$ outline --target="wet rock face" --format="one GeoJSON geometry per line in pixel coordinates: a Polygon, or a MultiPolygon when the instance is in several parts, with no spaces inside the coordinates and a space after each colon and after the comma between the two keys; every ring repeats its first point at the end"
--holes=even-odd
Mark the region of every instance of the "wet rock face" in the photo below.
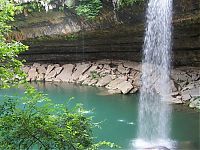
{"type": "MultiPolygon", "coordinates": [[[[104,9],[99,17],[94,21],[85,21],[84,19],[77,16],[72,12],[68,11],[64,13],[54,11],[46,13],[34,13],[18,20],[15,25],[19,31],[14,33],[12,36],[19,40],[23,40],[26,44],[30,45],[30,50],[20,56],[25,59],[29,62],[58,63],[70,63],[78,61],[89,60],[109,59],[118,60],[118,59],[122,60],[141,61],[141,53],[143,42],[144,30],[145,10],[146,4],[137,4],[133,6],[118,10],[114,13],[112,4],[106,1],[104,3],[104,9]],[[32,39],[39,38],[36,40],[32,39]]],[[[200,28],[199,30],[200,22],[200,4],[199,0],[174,0],[174,10],[173,59],[173,63],[176,65],[187,65],[200,66],[200,28]]],[[[122,72],[124,67],[119,67],[122,72]]]]}
{"type": "MultiPolygon", "coordinates": [[[[135,62],[125,61],[120,61],[102,60],[100,61],[86,62],[71,64],[63,64],[65,65],[57,64],[41,64],[35,63],[29,66],[24,66],[22,69],[28,74],[27,81],[61,82],[65,82],[76,83],[82,85],[94,86],[101,87],[105,87],[110,94],[115,94],[119,93],[126,94],[132,94],[138,92],[140,88],[141,74],[141,64],[135,62]]],[[[168,96],[168,102],[180,104],[185,103],[189,104],[189,107],[194,108],[200,109],[200,71],[198,67],[181,67],[173,69],[170,82],[171,90],[168,96]]],[[[159,90],[163,89],[157,81],[152,84],[151,88],[153,88],[158,95],[163,93],[159,90]]]]}

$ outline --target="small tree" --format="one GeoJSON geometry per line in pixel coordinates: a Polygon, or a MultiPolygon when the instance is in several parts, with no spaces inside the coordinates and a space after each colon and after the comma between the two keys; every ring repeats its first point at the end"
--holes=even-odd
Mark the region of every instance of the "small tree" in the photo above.
{"type": "Polygon", "coordinates": [[[92,136],[92,129],[95,125],[91,122],[91,118],[85,117],[83,113],[83,108],[79,105],[70,111],[65,105],[56,105],[52,103],[50,99],[43,94],[38,92],[33,88],[27,88],[26,92],[24,97],[19,99],[19,100],[7,97],[4,103],[0,104],[0,149],[4,150],[11,149],[24,149],[28,150],[31,149],[54,150],[95,150],[102,146],[109,146],[110,148],[114,148],[117,146],[112,143],[104,141],[94,144],[92,136]]]}
{"type": "Polygon", "coordinates": [[[9,86],[18,84],[25,76],[21,69],[20,69],[22,65],[22,62],[16,59],[18,56],[18,54],[28,49],[28,47],[19,42],[13,41],[8,42],[5,37],[6,37],[11,30],[11,26],[9,24],[14,20],[14,16],[16,11],[19,10],[19,7],[15,7],[11,0],[0,0],[0,87],[3,88],[9,87],[9,86]]]}

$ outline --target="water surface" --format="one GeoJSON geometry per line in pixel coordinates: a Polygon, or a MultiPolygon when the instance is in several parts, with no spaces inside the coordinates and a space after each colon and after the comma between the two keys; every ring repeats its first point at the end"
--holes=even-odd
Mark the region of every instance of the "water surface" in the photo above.
{"type": "MultiPolygon", "coordinates": [[[[77,103],[82,103],[87,111],[88,115],[94,116],[94,122],[99,122],[103,121],[101,125],[101,129],[94,129],[94,136],[97,137],[97,141],[102,140],[107,140],[115,143],[123,147],[124,150],[134,150],[132,143],[137,137],[138,127],[137,119],[138,113],[138,106],[139,94],[131,95],[106,95],[105,96],[106,92],[104,88],[98,88],[85,86],[81,86],[69,84],[54,84],[48,83],[44,84],[41,83],[33,85],[41,91],[48,94],[50,98],[52,98],[54,103],[63,103],[70,98],[73,97],[75,98],[70,102],[69,107],[73,106],[77,103]]],[[[186,109],[181,106],[173,110],[172,117],[172,129],[170,137],[173,141],[177,141],[180,147],[175,149],[186,150],[199,150],[199,113],[186,109]]],[[[0,92],[1,98],[4,95],[19,96],[23,95],[23,88],[17,89],[1,90],[0,92]]]]}

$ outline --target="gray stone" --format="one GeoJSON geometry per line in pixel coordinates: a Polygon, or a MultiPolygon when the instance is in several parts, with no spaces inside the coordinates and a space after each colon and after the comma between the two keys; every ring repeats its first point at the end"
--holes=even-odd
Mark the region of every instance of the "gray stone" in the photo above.
{"type": "Polygon", "coordinates": [[[129,73],[130,69],[125,68],[122,64],[120,64],[117,69],[118,69],[118,70],[121,74],[125,74],[129,73]]]}
{"type": "Polygon", "coordinates": [[[137,72],[133,77],[133,85],[139,87],[141,86],[141,73],[137,72]]]}
{"type": "Polygon", "coordinates": [[[48,65],[45,75],[47,76],[55,67],[56,66],[50,65],[48,65]]]}
{"type": "Polygon", "coordinates": [[[183,93],[181,94],[182,98],[183,101],[187,101],[191,99],[192,98],[190,94],[188,93],[183,93]]]}
{"type": "Polygon", "coordinates": [[[111,70],[111,69],[110,65],[106,64],[105,64],[103,68],[103,69],[107,70],[111,70]]]}
{"type": "Polygon", "coordinates": [[[176,81],[187,81],[190,79],[188,78],[192,78],[191,77],[187,75],[187,73],[178,69],[176,69],[172,71],[171,77],[176,81]]]}
{"type": "Polygon", "coordinates": [[[37,75],[37,81],[43,81],[45,78],[45,74],[43,73],[41,73],[37,75]]]}
{"type": "MultiPolygon", "coordinates": [[[[63,68],[61,67],[56,67],[55,69],[50,72],[50,73],[45,76],[45,80],[48,81],[50,80],[48,79],[52,79],[56,77],[56,75],[58,75],[61,71],[63,68]]],[[[58,80],[57,78],[56,80],[58,80]]]]}
{"type": "Polygon", "coordinates": [[[118,84],[116,88],[122,91],[123,94],[127,94],[129,91],[133,89],[133,87],[131,83],[127,81],[125,81],[121,82],[120,84],[118,84]]]}
{"type": "Polygon", "coordinates": [[[93,65],[88,69],[89,70],[85,72],[88,74],[89,74],[97,69],[98,66],[97,65],[93,65]]]}
{"type": "Polygon", "coordinates": [[[82,74],[77,81],[77,83],[81,83],[85,81],[89,76],[86,72],[83,76],[82,74]]]}
{"type": "Polygon", "coordinates": [[[63,67],[57,67],[55,68],[56,74],[56,75],[60,74],[61,70],[62,72],[63,67]]]}
{"type": "Polygon", "coordinates": [[[92,78],[90,77],[88,78],[86,78],[83,82],[82,84],[85,85],[87,85],[91,82],[92,78]]]}
{"type": "Polygon", "coordinates": [[[129,92],[132,94],[137,93],[139,89],[137,88],[139,87],[135,87],[129,92]]]}
{"type": "Polygon", "coordinates": [[[31,68],[28,73],[27,81],[35,81],[36,80],[38,75],[37,71],[35,67],[31,67],[31,68]]]}
{"type": "Polygon", "coordinates": [[[183,103],[181,99],[177,98],[171,98],[170,102],[174,103],[175,104],[182,104],[183,103]]]}
{"type": "Polygon", "coordinates": [[[189,107],[193,108],[197,108],[200,109],[200,97],[197,98],[190,102],[189,107]]]}
{"type": "Polygon", "coordinates": [[[196,97],[200,96],[200,87],[195,87],[191,89],[190,92],[189,92],[192,97],[196,97]]]}
{"type": "Polygon", "coordinates": [[[73,73],[71,79],[72,82],[78,80],[80,76],[84,74],[91,66],[91,64],[79,64],[81,65],[77,65],[74,72],[73,73]]]}
{"type": "Polygon", "coordinates": [[[37,67],[38,73],[41,74],[45,74],[47,71],[44,65],[40,65],[42,66],[37,67]]]}
{"type": "Polygon", "coordinates": [[[37,67],[42,66],[38,63],[34,63],[32,66],[36,68],[39,68],[37,67]]]}
{"type": "Polygon", "coordinates": [[[125,77],[118,77],[120,78],[116,78],[116,79],[111,81],[106,87],[108,89],[116,89],[119,83],[120,85],[120,83],[125,81],[128,79],[125,77]]]}
{"type": "Polygon", "coordinates": [[[96,85],[97,86],[101,87],[104,86],[105,86],[111,82],[112,80],[111,76],[106,76],[102,78],[101,78],[96,85]]]}
{"type": "Polygon", "coordinates": [[[108,93],[113,94],[121,94],[121,90],[117,89],[110,89],[109,88],[108,93]]]}
{"type": "Polygon", "coordinates": [[[60,74],[56,76],[56,80],[59,80],[65,82],[69,82],[71,78],[72,73],[74,68],[74,65],[72,64],[66,64],[62,66],[63,69],[60,74]]]}
{"type": "Polygon", "coordinates": [[[129,68],[136,70],[141,71],[141,64],[136,62],[131,62],[127,61],[123,63],[124,67],[129,68]]]}
{"type": "Polygon", "coordinates": [[[52,70],[49,74],[45,76],[45,81],[50,81],[50,79],[55,78],[56,74],[56,71],[54,70],[52,70]]]}
{"type": "Polygon", "coordinates": [[[92,85],[93,86],[99,81],[97,79],[94,79],[90,80],[91,81],[87,84],[90,86],[92,85]]]}
{"type": "Polygon", "coordinates": [[[22,69],[24,72],[24,73],[28,73],[30,69],[30,67],[28,66],[23,66],[22,69]]]}
{"type": "Polygon", "coordinates": [[[53,66],[56,68],[60,67],[60,64],[54,64],[53,66]]]}
{"type": "Polygon", "coordinates": [[[179,92],[174,92],[172,93],[171,94],[172,97],[177,97],[179,94],[179,92]]]}

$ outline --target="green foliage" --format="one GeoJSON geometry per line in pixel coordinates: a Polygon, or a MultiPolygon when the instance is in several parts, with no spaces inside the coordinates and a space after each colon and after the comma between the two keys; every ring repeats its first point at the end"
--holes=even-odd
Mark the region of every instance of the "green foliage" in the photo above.
{"type": "Polygon", "coordinates": [[[92,79],[99,79],[101,77],[100,73],[97,73],[97,71],[92,71],[90,72],[92,79]]]}
{"type": "Polygon", "coordinates": [[[56,105],[52,103],[50,99],[43,94],[38,92],[33,88],[28,87],[23,98],[17,100],[6,96],[5,102],[0,105],[0,149],[4,150],[17,149],[38,149],[53,150],[57,149],[62,150],[95,150],[102,146],[108,146],[112,148],[118,147],[115,144],[105,141],[93,144],[92,129],[95,125],[91,122],[91,118],[85,117],[83,113],[83,108],[79,105],[72,109],[68,109],[66,105],[56,105]]]}
{"type": "Polygon", "coordinates": [[[19,83],[19,81],[25,77],[24,73],[21,71],[20,67],[22,66],[22,62],[16,59],[18,56],[18,54],[28,49],[28,47],[23,45],[22,43],[13,41],[9,42],[5,40],[7,39],[5,38],[11,30],[11,26],[9,25],[11,21],[14,21],[14,16],[16,11],[20,10],[20,8],[15,6],[11,1],[7,0],[0,0],[0,88],[5,88],[10,86],[11,84],[14,85],[18,83],[19,83]]]}
{"type": "Polygon", "coordinates": [[[99,0],[79,0],[79,3],[77,7],[76,6],[76,10],[77,14],[83,16],[88,19],[94,19],[99,13],[102,7],[102,2],[99,0]]]}
{"type": "Polygon", "coordinates": [[[145,1],[143,0],[118,0],[117,4],[118,6],[118,8],[132,5],[136,3],[139,3],[145,1]]]}
{"type": "Polygon", "coordinates": [[[68,34],[65,38],[65,40],[69,41],[73,41],[78,39],[78,35],[76,34],[70,34],[69,36],[68,34]]]}
{"type": "Polygon", "coordinates": [[[45,10],[43,6],[42,6],[40,2],[36,1],[31,1],[33,2],[23,3],[19,6],[21,6],[24,13],[30,13],[36,11],[36,12],[40,12],[45,10]]]}

